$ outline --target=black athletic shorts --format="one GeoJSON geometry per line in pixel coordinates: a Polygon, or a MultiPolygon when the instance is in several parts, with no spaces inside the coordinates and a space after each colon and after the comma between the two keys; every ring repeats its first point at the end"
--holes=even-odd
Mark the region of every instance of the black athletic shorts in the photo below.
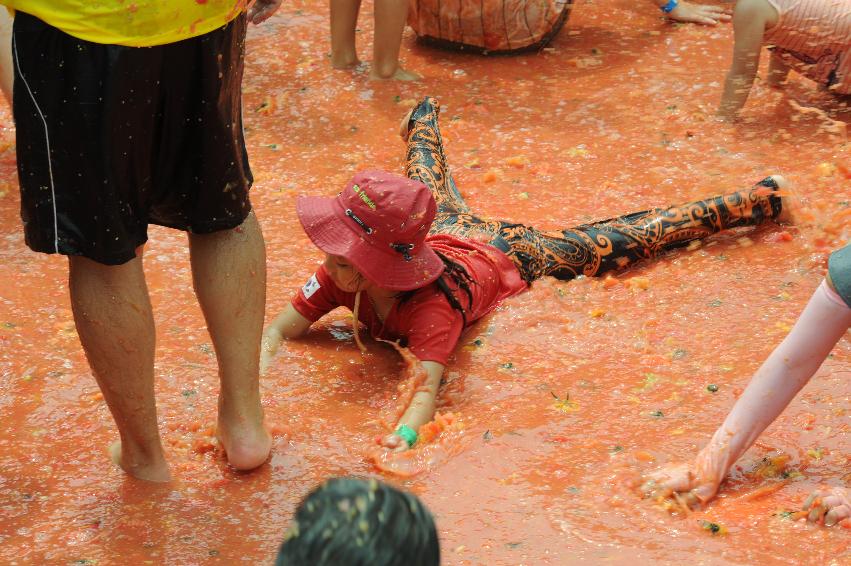
{"type": "Polygon", "coordinates": [[[246,20],[244,14],[226,26],[202,36],[162,46],[139,48],[99,44],[77,39],[19,10],[13,23],[14,84],[13,109],[17,132],[17,152],[22,214],[27,245],[35,251],[83,256],[104,264],[117,265],[135,258],[135,248],[147,241],[147,226],[151,223],[201,234],[240,226],[251,210],[248,192],[253,181],[244,144],[241,114],[241,87],[246,20]]]}

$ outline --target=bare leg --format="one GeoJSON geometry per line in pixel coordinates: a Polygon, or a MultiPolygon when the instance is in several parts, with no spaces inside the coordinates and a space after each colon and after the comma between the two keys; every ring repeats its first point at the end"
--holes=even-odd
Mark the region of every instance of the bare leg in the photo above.
{"type": "Polygon", "coordinates": [[[405,70],[399,64],[399,55],[403,31],[406,23],[408,8],[408,0],[375,0],[374,5],[375,30],[374,35],[374,50],[372,66],[370,76],[375,79],[393,79],[406,81],[417,80],[420,76],[405,70]]]}
{"type": "Polygon", "coordinates": [[[769,63],[767,75],[767,83],[769,86],[776,87],[781,86],[787,79],[790,68],[778,53],[771,53],[769,63]]]}
{"type": "Polygon", "coordinates": [[[256,468],[265,462],[271,449],[271,438],[263,423],[263,411],[260,403],[259,382],[259,360],[265,302],[266,276],[264,241],[258,222],[253,211],[240,227],[202,235],[190,234],[189,238],[194,287],[207,323],[218,361],[221,386],[219,399],[218,436],[227,454],[228,460],[235,468],[244,470],[256,468]]]}
{"type": "Polygon", "coordinates": [[[72,307],[77,330],[90,365],[118,428],[121,440],[113,456],[117,464],[128,473],[140,479],[152,481],[169,481],[170,475],[158,433],[154,389],[154,364],[155,332],[151,306],[142,267],[141,253],[136,258],[120,266],[107,266],[82,257],[73,256],[69,257],[69,282],[72,307]]]}
{"type": "Polygon", "coordinates": [[[338,69],[346,69],[357,65],[361,62],[357,59],[356,45],[356,31],[357,21],[361,0],[330,0],[331,59],[332,67],[338,69]]]}

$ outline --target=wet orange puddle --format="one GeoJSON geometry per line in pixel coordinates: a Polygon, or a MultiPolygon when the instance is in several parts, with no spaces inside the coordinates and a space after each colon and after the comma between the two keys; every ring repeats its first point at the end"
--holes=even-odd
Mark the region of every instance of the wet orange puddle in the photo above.
{"type": "MultiPolygon", "coordinates": [[[[334,194],[353,171],[368,165],[401,172],[404,148],[394,132],[408,102],[427,94],[439,97],[450,163],[469,204],[478,212],[554,228],[742,188],[772,173],[786,174],[804,198],[804,223],[788,230],[791,242],[774,226],[717,237],[696,250],[682,251],[618,277],[623,282],[606,289],[599,280],[541,281],[471,329],[450,365],[442,397],[464,429],[445,437],[430,470],[411,479],[387,478],[420,495],[437,516],[445,564],[684,563],[726,564],[819,563],[851,561],[849,530],[818,528],[784,519],[783,511],[796,509],[811,489],[823,483],[848,486],[851,343],[843,341],[804,392],[744,457],[722,496],[706,510],[681,518],[639,498],[626,485],[628,479],[659,463],[690,458],[708,439],[760,362],[782,338],[823,276],[828,252],[849,239],[849,180],[830,164],[848,164],[849,147],[831,120],[788,103],[825,110],[833,120],[848,121],[851,112],[797,76],[783,94],[757,85],[739,127],[720,126],[711,120],[731,51],[732,29],[665,25],[652,7],[623,0],[581,1],[550,50],[512,58],[481,58],[424,48],[407,35],[403,47],[409,67],[428,77],[418,84],[372,83],[362,76],[330,71],[326,61],[326,4],[293,0],[270,23],[251,30],[245,92],[246,137],[257,180],[252,197],[265,231],[269,258],[269,317],[282,308],[321,260],[299,228],[293,205],[296,194],[334,194]],[[754,472],[760,459],[782,453],[790,456],[788,480],[780,490],[749,501],[745,495],[779,479],[754,472]],[[727,536],[713,536],[699,526],[705,518],[727,527],[727,536]]],[[[145,261],[158,325],[157,390],[163,433],[177,483],[156,488],[129,481],[109,464],[103,449],[116,435],[74,333],[67,293],[65,259],[28,253],[21,234],[9,112],[4,109],[0,161],[0,555],[2,563],[261,563],[271,559],[297,502],[314,485],[331,474],[378,475],[366,458],[381,427],[377,419],[400,374],[398,354],[373,343],[370,364],[362,363],[343,313],[318,326],[308,339],[288,346],[262,384],[268,419],[277,432],[271,463],[252,474],[233,474],[209,441],[217,389],[215,359],[192,291],[185,241],[180,234],[153,227],[145,261]]],[[[364,17],[361,54],[367,56],[373,23],[364,17]]]]}

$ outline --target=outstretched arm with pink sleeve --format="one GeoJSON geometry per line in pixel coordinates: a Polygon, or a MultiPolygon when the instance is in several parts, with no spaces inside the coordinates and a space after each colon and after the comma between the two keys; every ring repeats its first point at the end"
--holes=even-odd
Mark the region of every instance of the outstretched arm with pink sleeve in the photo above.
{"type": "Polygon", "coordinates": [[[689,503],[706,502],[714,497],[730,468],[758,437],[781,413],[816,372],[835,345],[851,325],[851,309],[826,279],[817,289],[789,334],[757,371],[725,420],[715,433],[709,443],[698,455],[694,462],[664,468],[650,475],[649,487],[657,491],[681,493],[689,503]]]}

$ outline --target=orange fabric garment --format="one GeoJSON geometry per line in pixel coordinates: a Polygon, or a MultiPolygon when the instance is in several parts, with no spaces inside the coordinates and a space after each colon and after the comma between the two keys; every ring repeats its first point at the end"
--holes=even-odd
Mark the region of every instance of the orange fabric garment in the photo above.
{"type": "Polygon", "coordinates": [[[795,70],[839,94],[851,94],[851,62],[848,57],[851,46],[851,0],[768,0],[780,14],[777,24],[765,32],[764,43],[774,47],[777,54],[795,70]]]}
{"type": "Polygon", "coordinates": [[[554,35],[563,24],[573,4],[573,0],[484,0],[480,1],[460,0],[410,0],[408,23],[419,36],[460,46],[470,46],[488,51],[513,51],[537,45],[554,35]]]}

